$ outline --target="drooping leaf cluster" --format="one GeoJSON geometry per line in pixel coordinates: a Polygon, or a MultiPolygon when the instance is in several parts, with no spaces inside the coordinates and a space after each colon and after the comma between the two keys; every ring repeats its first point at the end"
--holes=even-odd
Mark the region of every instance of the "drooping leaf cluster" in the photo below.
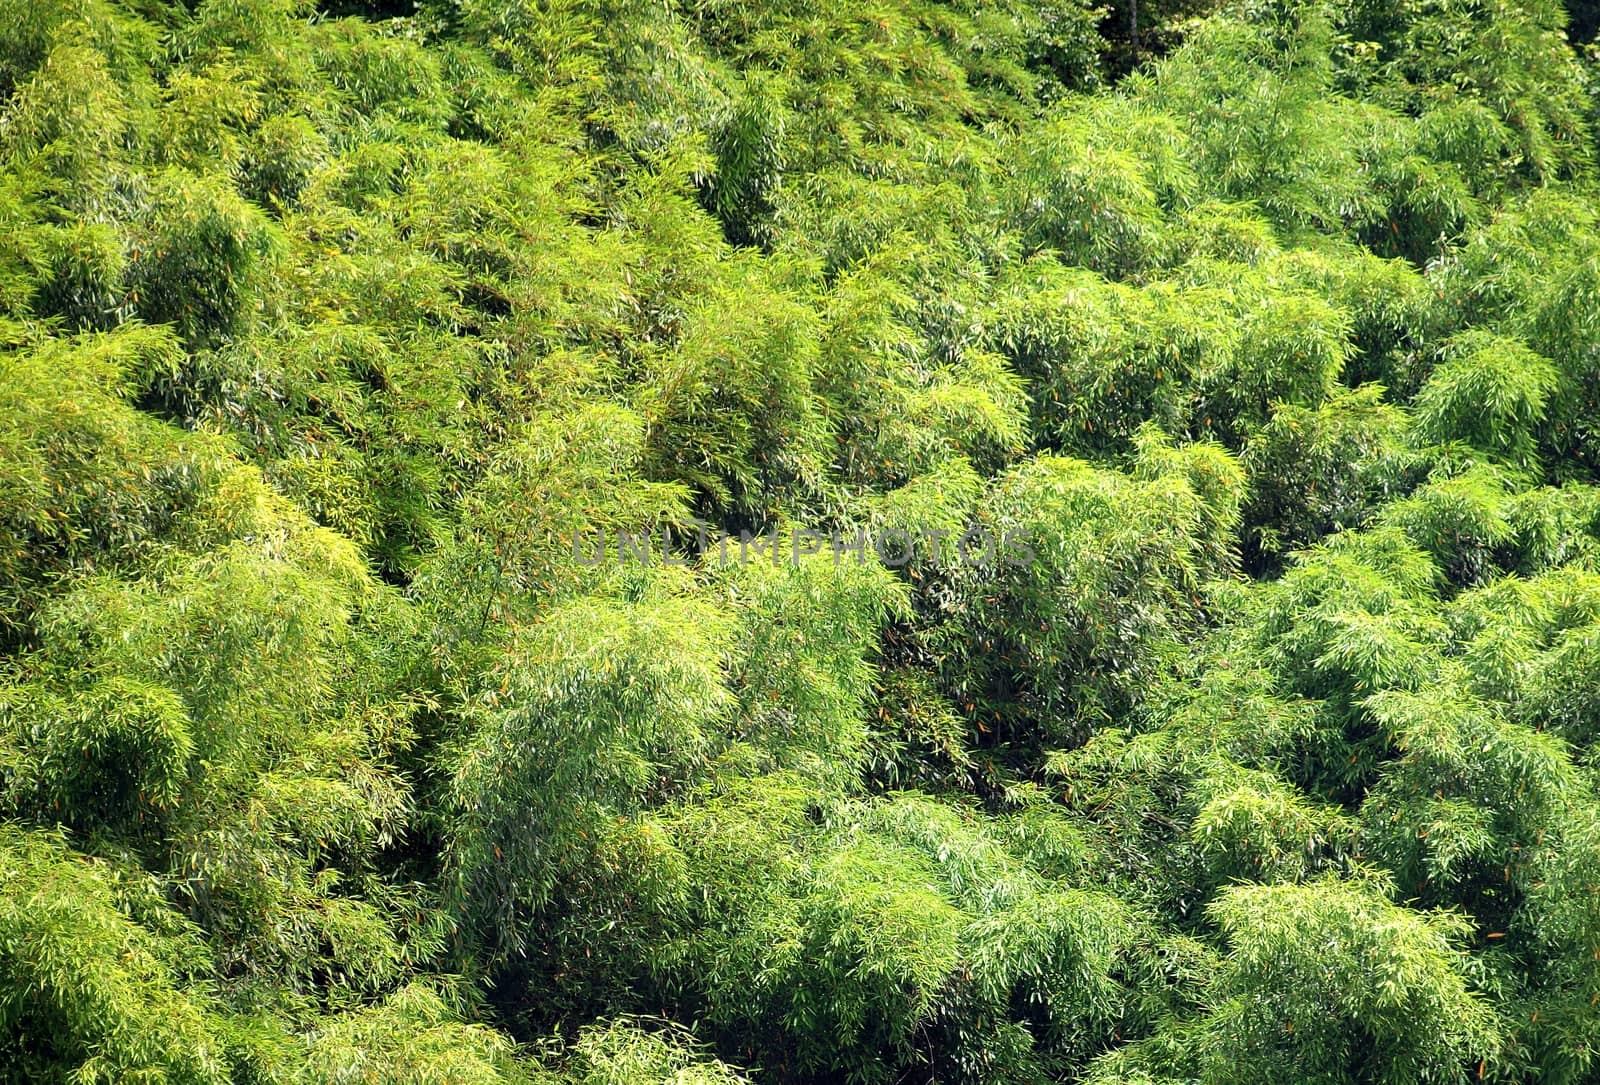
{"type": "Polygon", "coordinates": [[[1122,2],[987,0],[0,0],[0,1066],[16,1081],[310,1084],[361,1081],[616,1085],[875,1083],[1587,1082],[1600,1075],[1600,198],[1592,9],[1537,0],[1122,2]]]}

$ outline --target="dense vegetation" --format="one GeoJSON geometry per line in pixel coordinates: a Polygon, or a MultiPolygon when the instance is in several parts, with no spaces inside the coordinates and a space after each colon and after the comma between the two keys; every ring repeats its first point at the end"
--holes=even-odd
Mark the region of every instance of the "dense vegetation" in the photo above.
{"type": "Polygon", "coordinates": [[[1594,4],[1539,0],[1253,0],[1220,9],[1179,0],[455,0],[321,5],[301,0],[0,0],[0,1068],[16,1082],[630,1084],[1600,1082],[1600,240],[1594,4]],[[909,533],[909,561],[862,551],[721,562],[718,540],[794,529],[909,533]],[[628,532],[657,539],[653,561],[593,560],[573,540],[628,532]],[[954,542],[967,530],[1026,540],[1023,560],[971,561],[954,542]]]}

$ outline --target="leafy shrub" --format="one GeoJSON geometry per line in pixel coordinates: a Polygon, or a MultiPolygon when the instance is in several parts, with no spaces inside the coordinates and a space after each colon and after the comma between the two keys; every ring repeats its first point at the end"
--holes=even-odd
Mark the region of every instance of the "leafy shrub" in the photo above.
{"type": "Polygon", "coordinates": [[[128,270],[128,293],[138,315],[149,324],[171,324],[186,343],[195,348],[212,346],[246,330],[253,315],[255,293],[261,286],[273,248],[272,236],[259,212],[215,180],[171,171],[157,176],[128,270]]]}
{"type": "Polygon", "coordinates": [[[1443,443],[1461,441],[1518,467],[1533,463],[1540,424],[1557,380],[1557,370],[1546,360],[1516,342],[1470,333],[1452,345],[1450,358],[1435,369],[1416,396],[1418,438],[1443,443]]]}

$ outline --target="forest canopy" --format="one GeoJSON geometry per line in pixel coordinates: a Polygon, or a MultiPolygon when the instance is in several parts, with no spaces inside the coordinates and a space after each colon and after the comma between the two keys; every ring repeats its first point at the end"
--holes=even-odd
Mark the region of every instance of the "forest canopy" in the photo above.
{"type": "Polygon", "coordinates": [[[1588,0],[685,0],[0,0],[0,1077],[16,1082],[175,1085],[1316,1085],[1600,1082],[1600,53],[1588,0]]]}

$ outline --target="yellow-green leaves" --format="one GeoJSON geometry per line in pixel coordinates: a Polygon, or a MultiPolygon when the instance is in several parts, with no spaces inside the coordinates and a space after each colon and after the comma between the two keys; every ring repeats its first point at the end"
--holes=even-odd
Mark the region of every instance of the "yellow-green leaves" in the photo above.
{"type": "MultiPolygon", "coordinates": [[[[11,1054],[10,1070],[30,1079],[106,1082],[146,1079],[193,1085],[220,1085],[231,1080],[222,1027],[204,983],[204,955],[176,950],[168,940],[130,919],[119,908],[110,865],[73,852],[54,834],[7,825],[0,827],[0,977],[5,986],[0,1015],[8,1032],[51,1040],[11,1054]],[[185,956],[202,969],[197,977],[174,964],[185,956]]],[[[190,931],[172,938],[172,943],[194,937],[190,931]]]]}
{"type": "Polygon", "coordinates": [[[1518,467],[1531,465],[1547,404],[1558,383],[1558,371],[1550,362],[1518,342],[1480,332],[1469,332],[1450,345],[1446,359],[1430,375],[1415,398],[1417,438],[1440,443],[1460,441],[1518,467]]]}
{"type": "Polygon", "coordinates": [[[631,601],[575,600],[556,608],[513,641],[500,663],[485,674],[465,717],[469,729],[445,755],[451,836],[446,862],[450,901],[486,945],[515,950],[528,938],[527,919],[553,903],[558,886],[594,877],[590,857],[630,818],[702,771],[733,701],[723,682],[731,623],[721,611],[706,602],[678,594],[667,582],[631,601]]]}
{"type": "Polygon", "coordinates": [[[1468,931],[1459,916],[1415,912],[1384,899],[1379,887],[1325,880],[1304,885],[1242,886],[1223,891],[1209,912],[1227,935],[1231,950],[1220,985],[1224,1001],[1210,1024],[1210,1057],[1202,1072],[1204,1081],[1276,1082],[1287,1076],[1310,1080],[1355,1065],[1367,1065],[1379,1080],[1425,1082],[1459,1080],[1463,1066],[1497,1057],[1502,1042],[1490,1007],[1470,990],[1461,943],[1468,931]]]}

